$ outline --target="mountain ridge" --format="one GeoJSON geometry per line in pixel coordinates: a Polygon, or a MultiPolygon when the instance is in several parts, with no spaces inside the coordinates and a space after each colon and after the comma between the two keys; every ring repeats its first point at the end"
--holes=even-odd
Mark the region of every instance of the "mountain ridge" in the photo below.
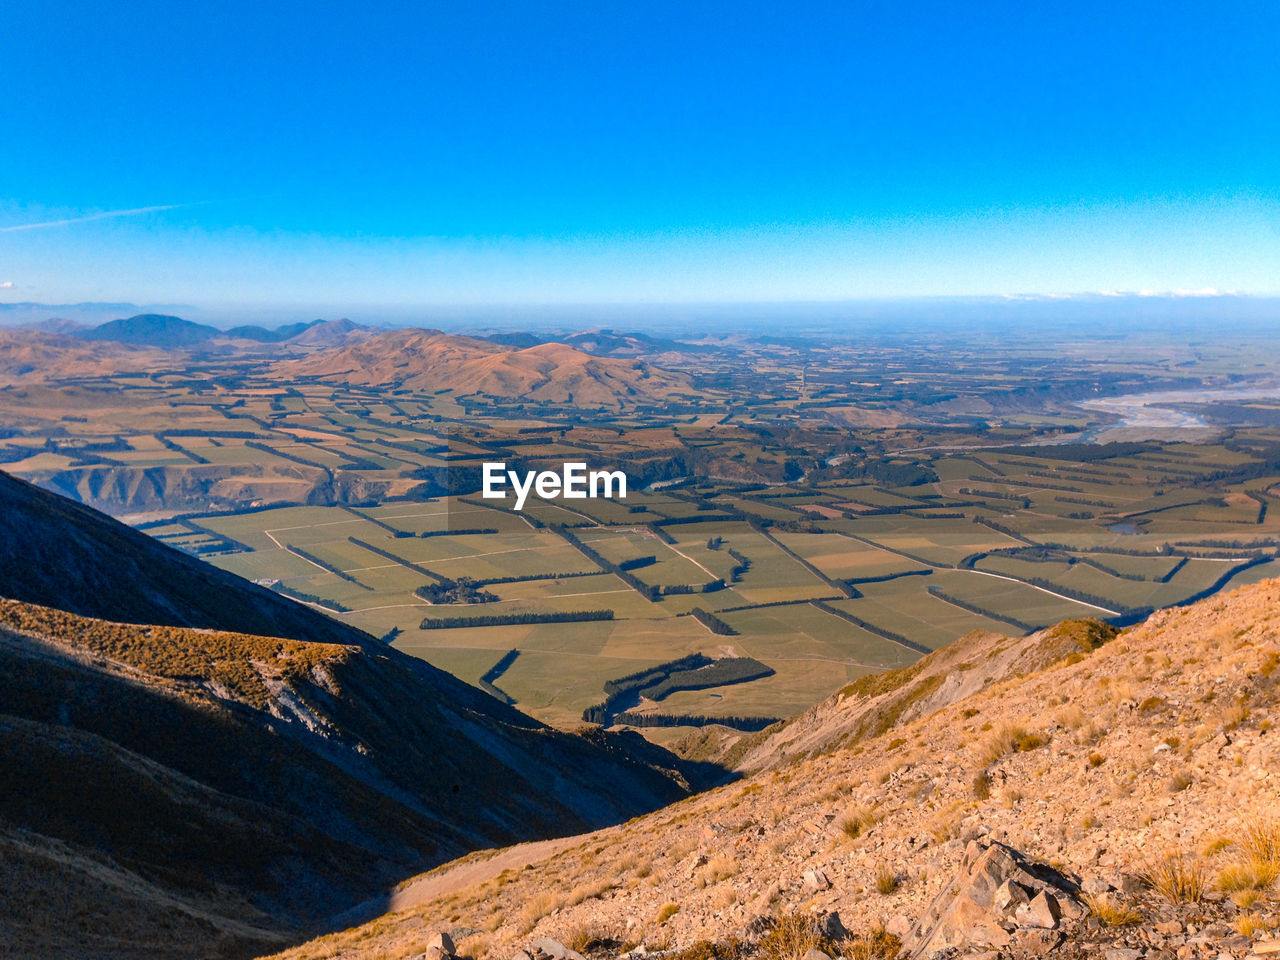
{"type": "Polygon", "coordinates": [[[0,883],[24,923],[0,918],[0,939],[41,957],[112,956],[155,956],[147,944],[173,926],[175,942],[199,944],[203,928],[213,939],[197,955],[234,958],[323,928],[327,918],[370,904],[399,879],[473,849],[603,826],[685,796],[700,770],[632,736],[557,732],[455,678],[308,608],[201,563],[76,504],[0,473],[0,596],[0,696],[0,738],[5,756],[23,758],[0,786],[0,883]],[[121,905],[122,917],[87,907],[70,916],[29,899],[64,894],[75,888],[89,901],[121,905]]]}

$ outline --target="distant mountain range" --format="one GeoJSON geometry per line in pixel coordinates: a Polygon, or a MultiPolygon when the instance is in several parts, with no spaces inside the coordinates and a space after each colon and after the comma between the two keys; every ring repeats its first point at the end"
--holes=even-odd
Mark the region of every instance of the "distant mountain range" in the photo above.
{"type": "Polygon", "coordinates": [[[365,328],[346,319],[327,321],[319,319],[309,322],[299,322],[270,329],[259,326],[240,326],[225,330],[173,316],[160,314],[140,314],[131,317],[113,320],[90,329],[73,329],[68,332],[83,339],[152,346],[168,349],[188,348],[216,340],[248,340],[261,343],[294,342],[309,345],[332,345],[343,342],[350,334],[365,328]]]}

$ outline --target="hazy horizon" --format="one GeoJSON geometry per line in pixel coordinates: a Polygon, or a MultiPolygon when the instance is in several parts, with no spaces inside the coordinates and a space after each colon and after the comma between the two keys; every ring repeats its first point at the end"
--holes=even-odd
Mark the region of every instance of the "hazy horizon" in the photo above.
{"type": "Polygon", "coordinates": [[[206,310],[365,310],[393,315],[429,304],[473,305],[821,301],[1065,291],[1239,291],[1258,296],[1280,295],[1280,181],[1275,164],[1280,71],[1270,42],[1280,28],[1280,8],[1246,3],[1154,8],[1085,4],[1061,10],[1004,6],[810,4],[598,5],[549,9],[495,5],[329,8],[318,17],[237,2],[176,17],[158,6],[30,5],[13,20],[0,78],[9,94],[0,207],[0,297],[32,302],[121,301],[202,304],[206,310]]]}

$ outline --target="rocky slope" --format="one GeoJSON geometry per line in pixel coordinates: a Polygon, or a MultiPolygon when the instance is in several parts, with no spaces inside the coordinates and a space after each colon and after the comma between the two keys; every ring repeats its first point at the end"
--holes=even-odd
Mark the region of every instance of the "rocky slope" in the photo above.
{"type": "Polygon", "coordinates": [[[1162,611],[1111,640],[1096,630],[1085,644],[1040,636],[975,689],[952,675],[972,672],[957,661],[928,696],[956,681],[964,694],[931,710],[922,695],[880,730],[864,726],[883,690],[846,691],[815,712],[826,732],[807,739],[784,727],[782,746],[757,746],[775,765],[738,782],[515,862],[504,852],[474,855],[404,887],[398,913],[282,955],[289,958],[444,957],[451,953],[435,933],[451,933],[460,955],[479,957],[575,957],[561,943],[596,957],[656,951],[679,960],[822,960],[811,948],[851,957],[1104,957],[1108,959],[1272,956],[1279,952],[1280,742],[1272,726],[1280,689],[1280,581],[1267,581],[1184,608],[1162,611]]]}
{"type": "Polygon", "coordinates": [[[593,356],[561,343],[545,343],[523,349],[474,338],[451,335],[434,330],[409,329],[377,334],[345,348],[277,364],[276,373],[290,379],[314,377],[322,380],[365,385],[386,385],[430,391],[452,388],[458,395],[481,394],[498,398],[593,407],[617,407],[643,402],[660,402],[674,392],[688,390],[687,378],[636,361],[593,356]]]}
{"type": "Polygon", "coordinates": [[[693,769],[633,736],[578,737],[553,731],[441,671],[304,607],[187,557],[81,506],[0,474],[0,597],[0,675],[0,900],[0,940],[14,956],[52,957],[234,956],[323,927],[335,915],[376,897],[392,882],[479,847],[558,835],[618,822],[686,795],[693,769]]]}
{"type": "Polygon", "coordinates": [[[801,759],[849,747],[979,692],[992,682],[1040,670],[1072,654],[1090,651],[1115,636],[1117,629],[1095,620],[1073,620],[1021,637],[974,631],[907,667],[861,678],[806,712],[756,734],[745,735],[714,726],[696,734],[678,748],[679,752],[747,773],[778,767],[801,759]]]}

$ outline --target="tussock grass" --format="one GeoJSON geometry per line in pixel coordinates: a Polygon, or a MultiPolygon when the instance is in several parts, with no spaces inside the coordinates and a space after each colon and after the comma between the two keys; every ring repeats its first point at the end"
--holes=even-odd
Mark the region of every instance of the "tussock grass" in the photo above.
{"type": "Polygon", "coordinates": [[[697,880],[697,887],[703,888],[733,877],[738,871],[738,863],[732,856],[724,855],[719,855],[711,858],[699,873],[697,880]]]}
{"type": "Polygon", "coordinates": [[[841,830],[848,838],[855,839],[866,834],[880,820],[873,808],[865,805],[858,805],[848,809],[839,824],[841,830]]]}
{"type": "Polygon", "coordinates": [[[902,951],[902,943],[898,937],[885,931],[883,927],[877,927],[866,934],[851,938],[843,943],[843,952],[846,960],[895,960],[902,951]]]}
{"type": "Polygon", "coordinates": [[[1238,844],[1245,853],[1252,858],[1274,864],[1280,865],[1280,821],[1267,821],[1256,819],[1246,823],[1238,844]]]}
{"type": "Polygon", "coordinates": [[[989,765],[1012,753],[1024,752],[1036,749],[1044,745],[1046,741],[1043,737],[1030,733],[1020,726],[1012,723],[1006,723],[993,731],[982,744],[981,751],[982,760],[989,765]]]}
{"type": "Polygon", "coordinates": [[[1120,927],[1138,925],[1144,920],[1143,914],[1135,908],[1118,900],[1107,894],[1095,895],[1084,894],[1083,900],[1090,913],[1107,926],[1120,927]]]}
{"type": "Polygon", "coordinates": [[[1148,864],[1139,875],[1152,889],[1171,902],[1198,902],[1205,892],[1205,876],[1203,866],[1186,858],[1179,852],[1168,852],[1160,859],[1148,864]]]}
{"type": "Polygon", "coordinates": [[[832,944],[821,934],[814,919],[804,913],[792,912],[779,917],[772,927],[759,943],[759,953],[767,960],[801,960],[810,950],[815,949],[830,953],[834,949],[832,944]]]}
{"type": "Polygon", "coordinates": [[[886,896],[898,891],[900,884],[897,873],[889,865],[882,864],[877,869],[874,880],[876,890],[881,894],[886,896]]]}
{"type": "Polygon", "coordinates": [[[535,895],[526,902],[520,914],[520,936],[524,936],[531,932],[540,920],[561,907],[561,901],[558,895],[550,891],[543,891],[535,895]]]}
{"type": "Polygon", "coordinates": [[[1250,937],[1269,932],[1277,927],[1277,921],[1254,913],[1240,915],[1235,922],[1236,932],[1243,936],[1250,937]]]}

